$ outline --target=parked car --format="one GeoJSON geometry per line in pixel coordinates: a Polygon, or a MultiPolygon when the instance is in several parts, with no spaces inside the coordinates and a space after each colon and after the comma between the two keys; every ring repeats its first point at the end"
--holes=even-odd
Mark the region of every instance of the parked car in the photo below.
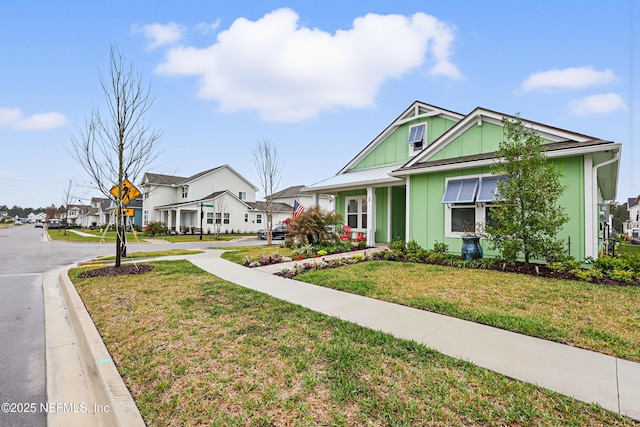
{"type": "Polygon", "coordinates": [[[14,225],[22,225],[22,221],[20,220],[15,220],[14,223],[14,225]]]}
{"type": "MultiPolygon", "coordinates": [[[[289,231],[288,226],[284,225],[277,225],[272,228],[272,239],[280,239],[284,240],[289,231]]],[[[267,229],[263,229],[258,231],[258,238],[263,240],[267,240],[267,229]]]]}
{"type": "Polygon", "coordinates": [[[49,223],[48,228],[51,229],[60,229],[61,225],[59,220],[51,220],[49,223]]]}
{"type": "Polygon", "coordinates": [[[39,221],[36,221],[35,224],[35,228],[43,228],[43,223],[39,221]]]}

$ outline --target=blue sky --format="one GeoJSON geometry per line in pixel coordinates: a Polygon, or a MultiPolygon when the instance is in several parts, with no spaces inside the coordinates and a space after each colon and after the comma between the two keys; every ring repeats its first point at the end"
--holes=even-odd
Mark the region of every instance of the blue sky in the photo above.
{"type": "Polygon", "coordinates": [[[161,153],[150,172],[187,176],[226,163],[257,185],[251,152],[257,141],[269,139],[277,148],[286,169],[280,187],[317,182],[336,173],[415,100],[465,114],[478,106],[623,144],[617,201],[640,194],[639,155],[640,101],[640,3],[634,0],[517,2],[511,1],[258,1],[163,1],[113,0],[108,2],[5,0],[0,3],[0,154],[0,205],[31,207],[60,205],[69,179],[74,183],[73,197],[84,202],[100,193],[92,188],[82,168],[69,156],[70,141],[93,108],[105,108],[98,72],[107,70],[110,46],[114,44],[150,85],[157,99],[145,119],[162,134],[159,145],[161,153]]]}

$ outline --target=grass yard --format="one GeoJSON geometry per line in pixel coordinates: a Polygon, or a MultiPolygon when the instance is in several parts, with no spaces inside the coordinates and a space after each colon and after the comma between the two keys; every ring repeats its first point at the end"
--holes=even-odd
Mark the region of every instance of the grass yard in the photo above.
{"type": "Polygon", "coordinates": [[[629,243],[623,242],[621,242],[617,249],[616,249],[618,253],[625,254],[632,256],[639,256],[640,258],[640,245],[633,245],[629,243]]]}
{"type": "Polygon", "coordinates": [[[229,247],[224,249],[228,252],[222,253],[222,258],[223,258],[238,264],[242,264],[244,258],[248,256],[252,259],[256,259],[262,257],[267,257],[276,253],[290,258],[292,254],[292,250],[288,248],[282,247],[278,244],[274,244],[270,245],[229,247]]]}
{"type": "MultiPolygon", "coordinates": [[[[77,234],[70,230],[61,229],[52,229],[46,230],[52,240],[57,240],[79,242],[86,242],[95,243],[100,242],[103,237],[105,242],[115,243],[116,239],[116,235],[115,231],[104,234],[104,236],[102,231],[90,230],[77,230],[89,234],[91,234],[93,237],[82,236],[77,234]]],[[[127,241],[135,242],[136,240],[132,232],[127,232],[126,235],[127,241]]],[[[140,239],[139,234],[137,239],[140,239]]]]}
{"type": "MultiPolygon", "coordinates": [[[[194,235],[159,235],[155,237],[175,243],[186,242],[196,242],[200,241],[200,237],[199,233],[194,235]]],[[[224,241],[228,241],[240,238],[249,236],[244,234],[227,234],[221,233],[216,240],[215,234],[202,234],[202,241],[219,242],[224,241]]],[[[255,233],[250,235],[255,237],[255,233]]]]}
{"type": "MultiPolygon", "coordinates": [[[[50,229],[48,232],[52,240],[60,240],[80,242],[98,242],[104,236],[106,242],[116,242],[116,231],[109,231],[105,234],[103,231],[97,230],[79,229],[78,231],[89,234],[95,237],[81,236],[67,229],[65,234],[65,229],[50,229]]],[[[141,242],[148,238],[162,239],[173,243],[188,242],[200,242],[200,234],[192,235],[158,235],[154,237],[147,236],[143,233],[137,233],[137,240],[133,232],[127,232],[126,237],[128,242],[141,242]]],[[[247,236],[248,235],[230,234],[220,234],[217,240],[213,234],[203,234],[202,241],[216,242],[227,241],[247,236]]]]}
{"type": "MultiPolygon", "coordinates": [[[[198,250],[176,249],[171,249],[169,250],[160,251],[144,252],[142,251],[138,252],[134,252],[128,251],[127,256],[122,258],[123,260],[130,259],[151,258],[168,256],[189,255],[198,254],[203,252],[198,250]]],[[[99,258],[100,261],[115,260],[117,256],[107,256],[99,258]]]]}
{"type": "Polygon", "coordinates": [[[432,265],[383,261],[371,261],[340,268],[316,271],[297,276],[298,280],[357,294],[436,312],[541,338],[568,344],[635,361],[640,361],[640,287],[611,287],[584,282],[566,281],[484,270],[471,270],[432,265]]]}
{"type": "Polygon", "coordinates": [[[146,423],[155,426],[196,425],[230,426],[403,425],[497,425],[630,426],[634,423],[615,414],[529,384],[522,383],[432,351],[420,345],[329,317],[266,295],[231,284],[202,271],[186,261],[154,263],[156,269],[144,275],[80,279],[76,276],[84,269],[73,269],[70,274],[106,344],[146,423]]]}

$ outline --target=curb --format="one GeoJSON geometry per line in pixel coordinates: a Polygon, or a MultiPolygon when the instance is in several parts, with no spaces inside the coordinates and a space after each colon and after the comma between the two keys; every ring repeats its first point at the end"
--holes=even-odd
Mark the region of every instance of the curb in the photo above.
{"type": "Polygon", "coordinates": [[[80,297],[68,276],[70,266],[48,273],[43,282],[43,287],[45,306],[45,330],[47,401],[52,410],[48,412],[47,426],[146,426],[134,401],[125,385],[80,297]]]}

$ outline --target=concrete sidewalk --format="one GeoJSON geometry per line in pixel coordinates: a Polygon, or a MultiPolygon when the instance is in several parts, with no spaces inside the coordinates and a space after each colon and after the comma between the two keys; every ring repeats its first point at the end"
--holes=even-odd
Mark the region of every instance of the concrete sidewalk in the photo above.
{"type": "MultiPolygon", "coordinates": [[[[640,421],[640,363],[633,362],[433,313],[283,278],[257,269],[250,269],[222,259],[223,250],[209,250],[197,255],[162,257],[157,260],[187,259],[200,268],[225,280],[325,314],[421,343],[446,355],[465,360],[515,379],[535,384],[589,403],[597,403],[606,409],[640,421]]],[[[140,425],[144,424],[102,341],[66,273],[67,269],[61,269],[47,276],[44,281],[47,360],[47,385],[49,402],[85,402],[92,395],[92,401],[111,409],[107,414],[85,414],[81,417],[70,414],[55,414],[49,416],[49,425],[140,425]]]]}
{"type": "Polygon", "coordinates": [[[320,312],[391,334],[397,337],[416,341],[449,356],[465,360],[515,379],[535,384],[589,403],[597,403],[606,409],[640,421],[640,364],[590,351],[539,339],[426,311],[368,298],[284,278],[241,266],[220,258],[222,251],[207,251],[207,253],[187,257],[193,264],[223,279],[320,312]]]}

